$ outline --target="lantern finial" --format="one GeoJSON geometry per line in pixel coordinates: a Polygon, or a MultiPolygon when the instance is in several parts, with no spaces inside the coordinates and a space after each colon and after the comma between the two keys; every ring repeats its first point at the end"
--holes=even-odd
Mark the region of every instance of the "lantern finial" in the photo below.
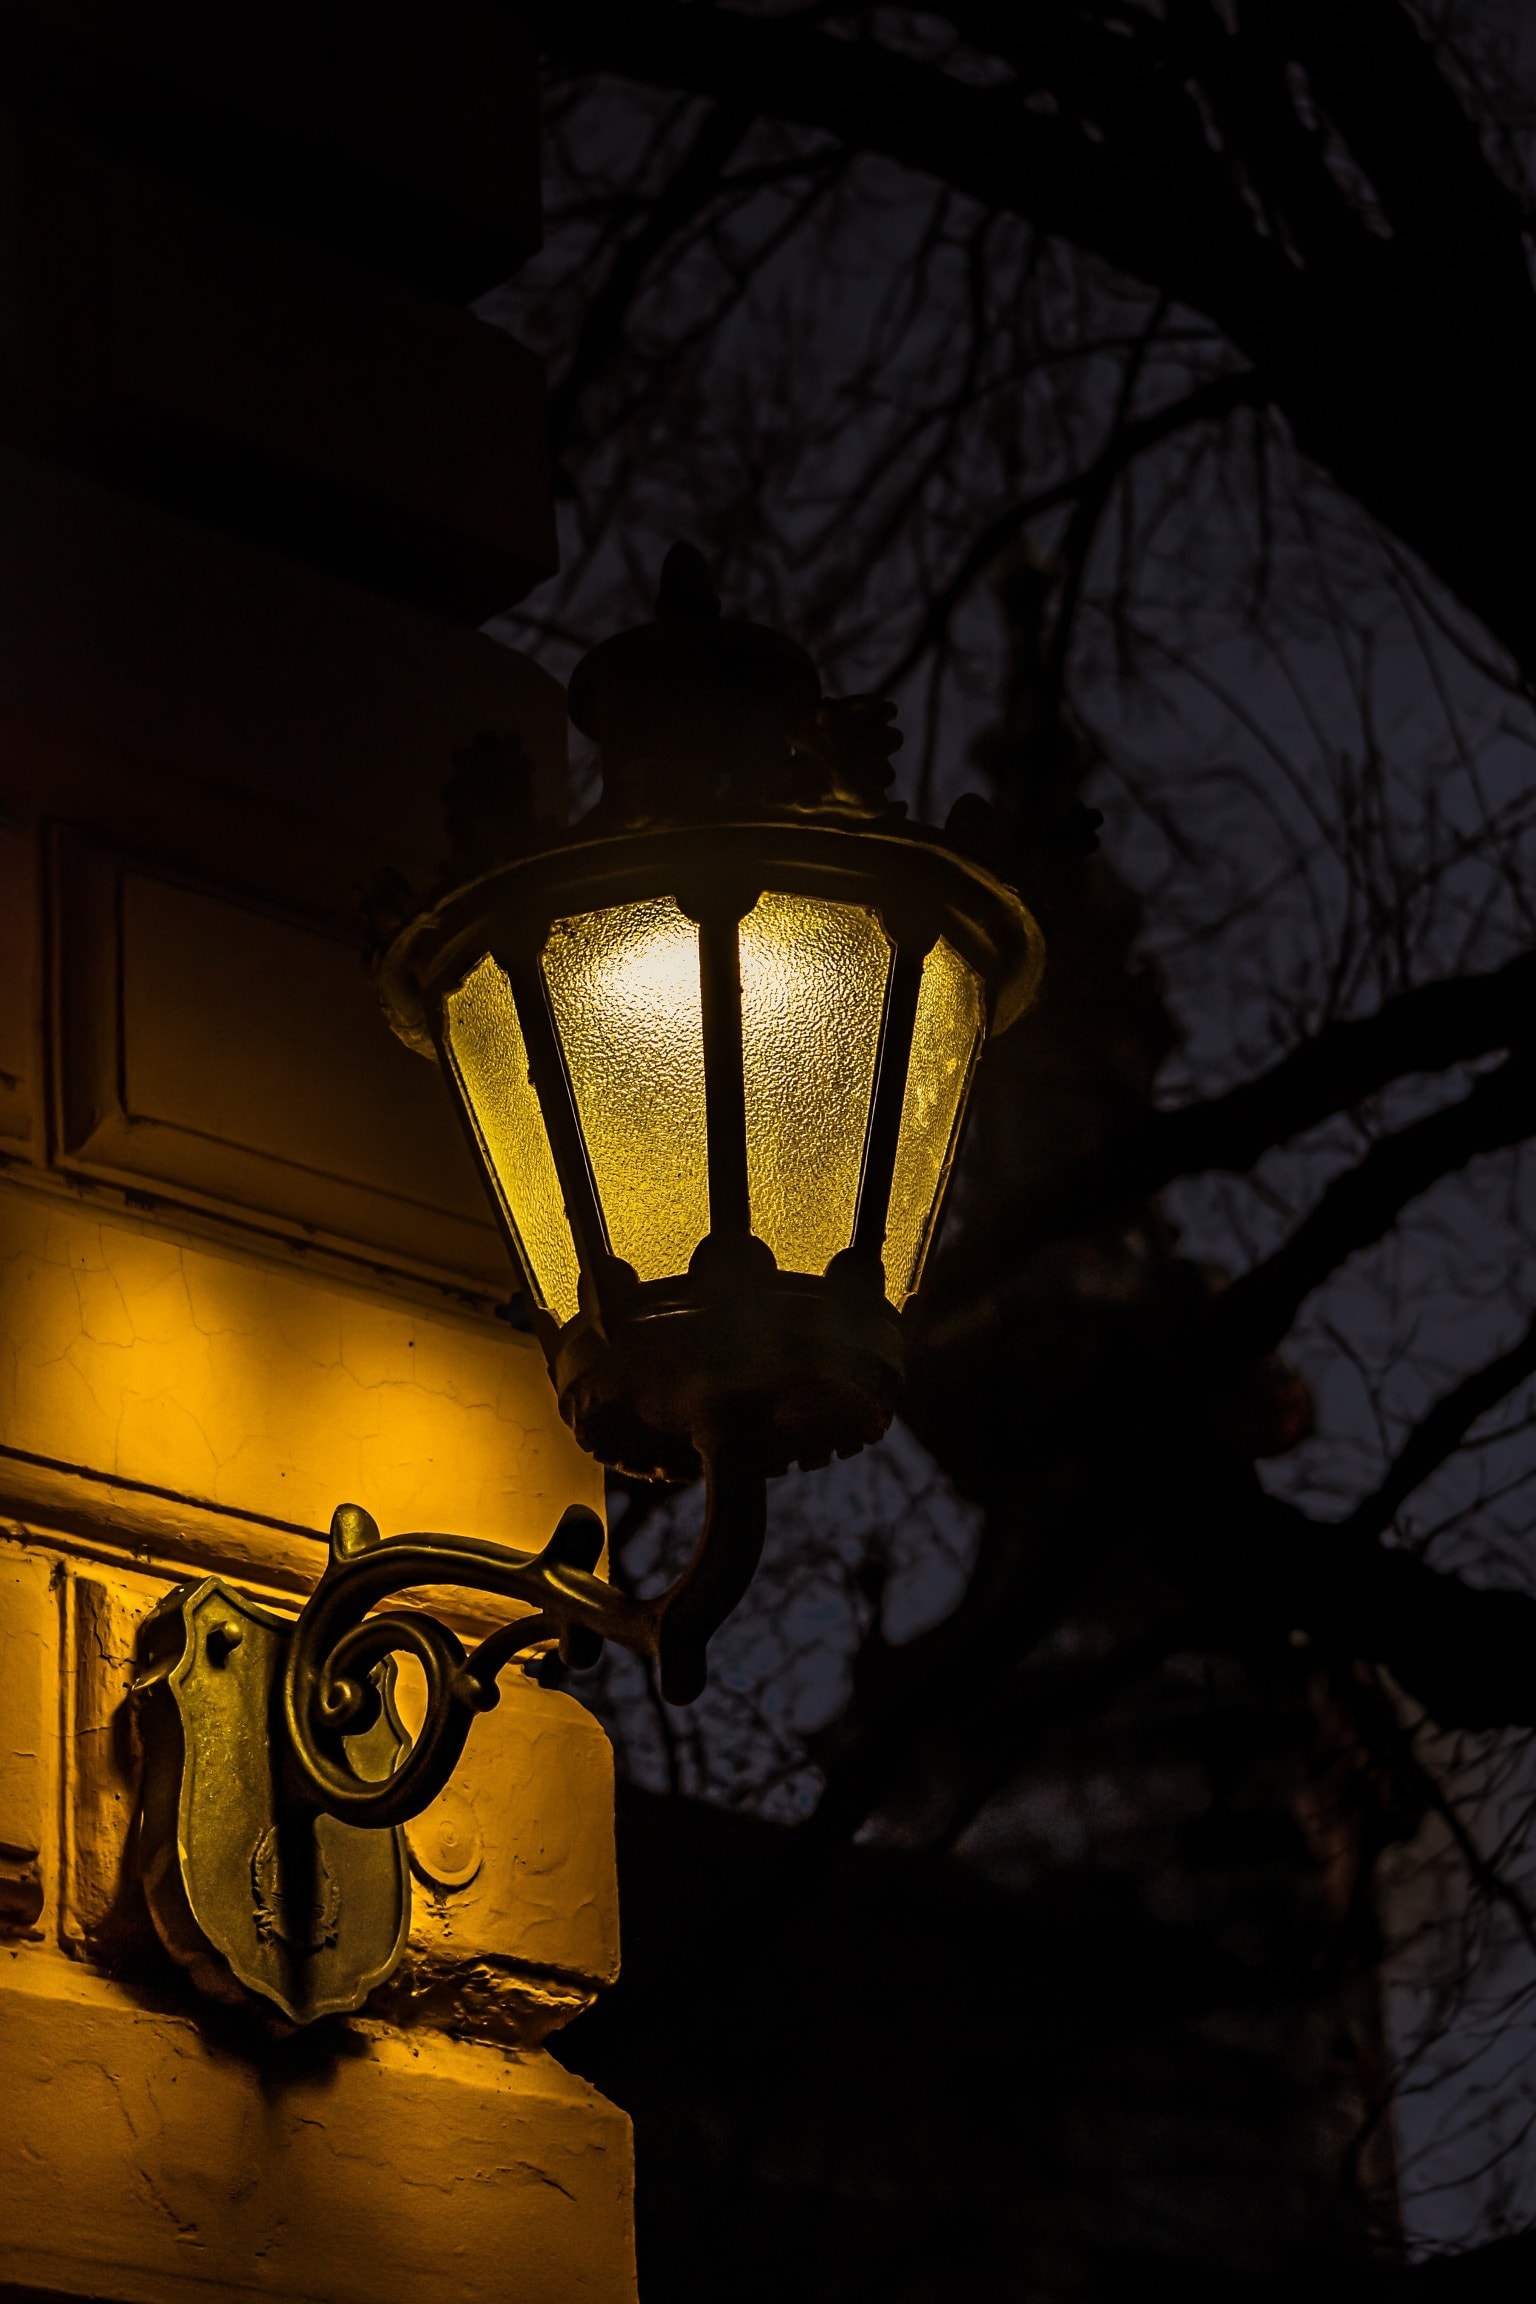
{"type": "Polygon", "coordinates": [[[613,825],[750,816],[792,805],[806,779],[795,746],[811,726],[821,700],[820,680],[810,656],[785,635],[745,619],[723,617],[704,558],[693,545],[677,544],[666,555],[654,619],[601,642],[576,666],[568,689],[573,723],[601,747],[604,776],[603,814],[613,825]]]}
{"type": "Polygon", "coordinates": [[[721,603],[705,560],[697,548],[685,542],[678,542],[671,547],[664,562],[657,595],[656,619],[709,624],[720,620],[721,603]]]}

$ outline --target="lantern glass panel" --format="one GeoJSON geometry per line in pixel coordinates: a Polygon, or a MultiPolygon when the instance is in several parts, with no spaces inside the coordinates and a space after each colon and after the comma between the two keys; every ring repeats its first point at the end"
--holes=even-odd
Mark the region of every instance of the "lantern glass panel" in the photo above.
{"type": "Polygon", "coordinates": [[[553,923],[541,963],[611,1248],[646,1281],[681,1274],[709,1225],[704,1064],[698,930],[668,897],[598,910],[553,923]]]}
{"type": "Polygon", "coordinates": [[[536,1300],[562,1324],[577,1312],[578,1261],[543,1117],[530,1077],[527,1052],[509,980],[488,954],[444,1001],[446,1037],[451,1066],[536,1300]]]}
{"type": "Polygon", "coordinates": [[[953,1155],[968,1086],[985,1025],[982,986],[976,973],[942,937],[925,958],[904,1096],[887,1223],[884,1253],[887,1296],[899,1308],[915,1290],[933,1233],[953,1155]]]}
{"type": "Polygon", "coordinates": [[[740,955],[748,1174],[752,1230],[772,1251],[781,1269],[819,1275],[851,1241],[893,947],[875,914],[866,907],[769,891],[740,923],[740,955]]]}

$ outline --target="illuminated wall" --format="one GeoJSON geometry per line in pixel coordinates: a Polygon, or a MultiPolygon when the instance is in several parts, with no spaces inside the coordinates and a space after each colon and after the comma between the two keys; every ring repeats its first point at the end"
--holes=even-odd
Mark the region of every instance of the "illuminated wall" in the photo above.
{"type": "MultiPolygon", "coordinates": [[[[280,1609],[313,1587],[333,1506],[360,1502],[388,1533],[431,1527],[536,1546],[573,1501],[601,1507],[601,1479],[558,1420],[540,1352],[497,1313],[516,1286],[442,1081],[388,1034],[365,965],[357,890],[390,869],[421,879],[444,854],[441,789],[457,754],[488,734],[551,804],[563,779],[563,695],[534,665],[474,629],[551,565],[538,368],[463,307],[513,268],[537,234],[533,62],[512,11],[467,0],[370,21],[367,73],[354,73],[341,0],[269,0],[220,16],[149,0],[141,10],[68,12],[83,88],[165,80],[168,107],[196,93],[200,138],[163,182],[90,140],[117,101],[62,119],[75,79],[59,74],[1,189],[0,271],[70,215],[59,297],[33,305],[10,273],[0,321],[62,397],[9,423],[0,458],[0,2298],[306,2299],[308,2304],[626,2304],[634,2295],[629,2122],[557,2063],[545,2043],[618,1973],[610,1748],[587,1711],[511,1671],[447,1793],[408,1829],[414,1917],[402,1967],[359,2016],[286,2036],[256,2010],[203,2001],[150,1928],[137,1875],[136,1649],[144,1616],[171,1586],[216,1572],[280,1609]],[[199,189],[209,119],[239,119],[238,163],[199,189]],[[365,203],[371,272],[353,272],[336,199],[365,203]]],[[[496,1605],[457,1594],[443,1612],[466,1639],[497,1621],[496,1605]]],[[[8,131],[30,101],[21,69],[0,97],[8,131]]]]}
{"type": "MultiPolygon", "coordinates": [[[[243,2292],[384,2303],[501,2296],[512,2257],[521,2299],[632,2295],[629,2125],[540,2045],[617,1974],[610,1749],[588,1713],[512,1672],[499,1710],[477,1722],[456,1783],[410,1830],[415,1918],[405,1965],[362,2017],[301,2052],[200,2003],[148,1929],[131,1858],[136,1785],[131,1689],[138,1624],[171,1582],[216,1572],[281,1605],[313,1584],[333,1506],[361,1501],[388,1533],[433,1526],[534,1547],[572,1501],[602,1507],[601,1479],[558,1420],[541,1353],[493,1313],[513,1285],[438,1076],[389,1037],[348,936],[210,873],[134,860],[138,888],[176,893],[170,920],[92,884],[105,844],[60,836],[15,776],[19,821],[0,834],[9,901],[0,948],[5,1169],[0,1170],[0,2145],[0,2291],[158,2299],[243,2292]],[[90,970],[70,972],[71,936],[89,951],[90,970]],[[347,996],[317,1015],[338,978],[347,996]]],[[[494,1620],[461,1595],[465,1637],[494,1620]]]]}

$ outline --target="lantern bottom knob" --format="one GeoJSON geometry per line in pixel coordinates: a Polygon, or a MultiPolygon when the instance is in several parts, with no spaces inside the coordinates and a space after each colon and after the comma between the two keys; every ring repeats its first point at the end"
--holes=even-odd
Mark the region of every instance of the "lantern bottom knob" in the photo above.
{"type": "Polygon", "coordinates": [[[850,1456],[884,1436],[897,1406],[903,1363],[901,1320],[877,1286],[858,1273],[820,1277],[771,1270],[749,1288],[710,1289],[705,1272],[633,1289],[632,1305],[597,1319],[585,1313],[559,1331],[550,1357],[562,1413],[584,1450],[634,1478],[692,1480],[721,1414],[750,1409],[759,1420],[767,1473],[819,1468],[835,1456],[850,1456]]]}

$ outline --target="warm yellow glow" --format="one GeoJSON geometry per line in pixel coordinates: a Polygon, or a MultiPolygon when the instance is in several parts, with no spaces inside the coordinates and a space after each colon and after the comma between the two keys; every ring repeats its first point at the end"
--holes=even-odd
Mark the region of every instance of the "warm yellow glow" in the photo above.
{"type": "Polygon", "coordinates": [[[865,907],[767,892],[741,923],[740,944],[749,1189],[753,1231],[772,1249],[780,1268],[818,1275],[851,1241],[892,947],[876,916],[865,907]]]}
{"type": "Polygon", "coordinates": [[[709,1224],[704,1068],[698,930],[669,898],[656,898],[555,922],[542,962],[611,1248],[646,1281],[682,1273],[709,1224]]]}
{"type": "MultiPolygon", "coordinates": [[[[275,1528],[286,1523],[323,1531],[339,1498],[364,1498],[386,1532],[437,1527],[536,1549],[571,1501],[602,1505],[602,1476],[559,1418],[540,1350],[496,1321],[457,1319],[300,1268],[157,1234],[152,1224],[11,1186],[0,1192],[0,1435],[34,1465],[76,1466],[141,1488],[138,1510],[169,1494],[216,1507],[234,1523],[245,1513],[274,1523],[247,1558],[259,1580],[262,1560],[295,1557],[275,1528]]],[[[158,1508],[172,1531],[179,1527],[174,1500],[158,1508]]]]}
{"type": "Polygon", "coordinates": [[[980,978],[942,938],[925,959],[900,1126],[884,1252],[887,1296],[899,1308],[917,1287],[950,1168],[966,1091],[982,1035],[984,1016],[980,978]]]}
{"type": "MultiPolygon", "coordinates": [[[[0,1982],[6,2084],[0,2096],[0,2259],[14,2298],[37,2269],[74,2295],[312,2298],[461,2298],[490,2291],[476,2268],[516,2262],[516,2292],[530,2304],[583,2296],[618,2304],[635,2298],[632,2129],[629,2118],[551,2056],[373,2020],[352,2053],[292,2060],[279,2097],[259,2060],[229,2054],[215,2026],[144,2006],[88,1969],[61,1981],[53,1959],[8,1951],[0,1982]]],[[[458,1953],[440,1981],[413,1941],[396,2004],[415,1988],[428,2008],[472,2005],[481,2026],[493,1992],[514,1993],[531,1960],[458,1953]]],[[[522,1864],[538,1892],[543,1811],[519,1803],[504,1828],[535,1853],[522,1864]]],[[[545,1714],[545,1749],[565,1744],[545,1714]]],[[[417,1893],[418,1915],[434,1901],[417,1893]]]]}
{"type": "Polygon", "coordinates": [[[527,1052],[508,977],[488,954],[444,1002],[448,1047],[453,1068],[536,1298],[562,1324],[577,1312],[577,1258],[544,1120],[530,1078],[527,1052]]]}

